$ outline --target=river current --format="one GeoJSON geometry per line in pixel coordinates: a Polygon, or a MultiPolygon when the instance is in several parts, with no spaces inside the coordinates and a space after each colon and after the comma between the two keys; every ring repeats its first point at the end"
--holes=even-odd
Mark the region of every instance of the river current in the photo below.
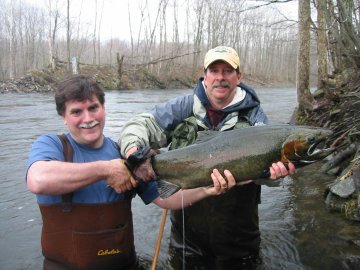
{"type": "MultiPolygon", "coordinates": [[[[359,223],[347,221],[339,213],[330,213],[326,210],[323,198],[324,187],[334,179],[319,172],[320,163],[297,170],[296,175],[283,179],[278,187],[263,187],[260,209],[260,227],[262,235],[261,254],[263,258],[261,269],[360,269],[360,236],[359,223]]],[[[58,133],[67,132],[62,120],[56,113],[53,94],[25,94],[9,93],[1,95],[0,106],[1,147],[0,156],[0,270],[38,270],[42,268],[42,257],[40,245],[41,218],[36,201],[35,196],[28,191],[25,182],[27,156],[32,143],[42,133],[58,133]]],[[[145,112],[158,103],[181,94],[189,93],[193,90],[154,90],[106,91],[107,120],[104,133],[117,141],[120,129],[128,119],[138,113],[145,112]]],[[[163,210],[154,205],[145,206],[137,196],[133,201],[134,230],[136,250],[142,264],[148,269],[151,264],[163,210]]],[[[288,123],[296,104],[296,90],[292,88],[267,88],[257,90],[264,109],[272,122],[288,123]]],[[[170,232],[169,216],[166,222],[157,269],[172,269],[169,260],[168,248],[170,232]]]]}

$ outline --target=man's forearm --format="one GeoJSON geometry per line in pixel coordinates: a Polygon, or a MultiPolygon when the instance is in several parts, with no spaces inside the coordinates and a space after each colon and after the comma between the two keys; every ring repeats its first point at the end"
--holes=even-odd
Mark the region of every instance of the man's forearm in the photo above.
{"type": "Polygon", "coordinates": [[[108,165],[108,161],[99,161],[84,163],[74,163],[58,161],[38,161],[31,166],[27,175],[27,183],[31,192],[38,194],[57,195],[68,193],[100,180],[107,178],[110,169],[108,165]]]}
{"type": "Polygon", "coordinates": [[[155,204],[162,208],[173,209],[171,210],[180,209],[183,207],[187,207],[211,195],[207,192],[205,187],[200,187],[200,188],[181,190],[180,190],[166,199],[162,199],[159,197],[153,201],[155,204]]]}

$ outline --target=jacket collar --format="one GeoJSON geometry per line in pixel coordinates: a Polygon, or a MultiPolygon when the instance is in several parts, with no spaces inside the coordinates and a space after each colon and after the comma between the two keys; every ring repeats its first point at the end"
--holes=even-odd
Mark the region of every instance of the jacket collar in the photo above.
{"type": "MultiPolygon", "coordinates": [[[[241,110],[245,110],[253,108],[260,105],[260,101],[255,92],[252,88],[243,83],[241,83],[237,86],[239,87],[246,92],[246,94],[244,98],[239,102],[233,104],[221,110],[222,111],[227,113],[241,110]]],[[[206,92],[204,88],[203,83],[204,78],[202,76],[199,80],[197,85],[194,91],[194,93],[198,98],[201,103],[204,107],[211,105],[211,104],[206,94],[206,92]]]]}

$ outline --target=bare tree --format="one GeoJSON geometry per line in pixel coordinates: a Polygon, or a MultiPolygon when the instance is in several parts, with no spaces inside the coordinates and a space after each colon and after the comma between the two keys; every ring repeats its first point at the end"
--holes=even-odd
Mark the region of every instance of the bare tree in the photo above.
{"type": "Polygon", "coordinates": [[[67,36],[67,54],[68,70],[70,70],[71,55],[70,48],[70,0],[67,0],[67,32],[66,30],[67,36]]]}
{"type": "Polygon", "coordinates": [[[310,62],[310,19],[311,21],[310,12],[310,0],[300,0],[299,3],[299,26],[298,49],[297,72],[297,95],[299,107],[299,110],[303,112],[307,110],[312,109],[312,103],[313,99],[310,91],[309,84],[310,62]]]}
{"type": "MultiPolygon", "coordinates": [[[[343,59],[345,66],[349,67],[353,67],[360,68],[360,51],[359,53],[360,44],[359,29],[355,29],[353,21],[355,8],[353,0],[337,0],[338,15],[337,20],[339,27],[341,36],[337,43],[341,44],[343,51],[345,57],[343,59]]],[[[356,7],[357,9],[360,7],[356,7]]]]}
{"type": "Polygon", "coordinates": [[[9,52],[8,56],[9,58],[8,65],[9,63],[8,75],[9,73],[9,78],[14,78],[15,74],[15,69],[16,63],[15,65],[16,53],[16,45],[15,30],[15,26],[14,9],[15,2],[11,2],[11,3],[10,7],[6,10],[5,17],[6,20],[5,23],[7,30],[7,36],[9,52]]]}
{"type": "Polygon", "coordinates": [[[317,36],[317,45],[318,73],[318,77],[317,88],[319,89],[323,88],[324,84],[325,79],[326,81],[328,71],[327,70],[328,61],[327,60],[327,51],[328,53],[327,47],[326,24],[326,0],[317,0],[317,17],[318,25],[316,30],[317,36]]]}
{"type": "Polygon", "coordinates": [[[194,30],[195,36],[194,34],[193,44],[194,52],[192,62],[193,63],[192,68],[192,73],[195,75],[198,64],[202,47],[203,37],[203,29],[204,19],[205,7],[204,9],[205,4],[205,0],[197,0],[194,9],[196,16],[195,15],[196,20],[194,24],[194,30]]]}
{"type": "Polygon", "coordinates": [[[93,40],[93,63],[95,66],[96,62],[96,43],[97,45],[96,39],[97,23],[98,18],[97,20],[98,15],[97,12],[98,11],[97,4],[97,0],[95,0],[95,6],[94,23],[93,40]]]}
{"type": "Polygon", "coordinates": [[[178,9],[177,2],[174,0],[173,5],[173,44],[180,44],[179,33],[178,16],[178,9]]]}
{"type": "MultiPolygon", "coordinates": [[[[54,49],[53,46],[54,45],[52,35],[52,0],[48,0],[48,22],[49,26],[48,33],[49,54],[49,65],[52,71],[55,69],[54,49]]],[[[56,29],[56,25],[55,24],[54,29],[56,29]]],[[[55,18],[55,22],[56,24],[56,20],[55,18]]]]}
{"type": "Polygon", "coordinates": [[[140,53],[139,52],[140,47],[141,39],[142,30],[145,19],[145,11],[147,7],[147,2],[144,6],[140,5],[138,8],[140,11],[140,23],[137,35],[137,39],[136,54],[140,53]]]}
{"type": "Polygon", "coordinates": [[[145,53],[146,61],[149,62],[152,58],[152,51],[154,44],[156,40],[156,31],[159,18],[161,13],[162,5],[167,5],[167,4],[166,0],[160,0],[158,6],[155,19],[153,26],[152,26],[150,13],[149,8],[149,6],[147,6],[148,18],[148,27],[149,31],[150,32],[146,33],[147,37],[146,42],[145,53]]]}
{"type": "Polygon", "coordinates": [[[128,18],[129,26],[130,36],[131,52],[131,58],[133,58],[134,52],[134,41],[132,27],[131,18],[130,5],[128,0],[128,18]]]}
{"type": "Polygon", "coordinates": [[[101,59],[101,55],[100,57],[101,51],[101,40],[100,36],[102,20],[103,14],[104,4],[104,0],[103,0],[101,5],[101,9],[100,16],[98,24],[98,33],[97,44],[98,50],[97,48],[98,56],[98,65],[100,65],[101,59]]]}
{"type": "Polygon", "coordinates": [[[75,40],[74,40],[72,44],[73,50],[72,49],[74,56],[75,54],[77,59],[80,63],[82,57],[82,53],[83,53],[86,47],[88,42],[86,41],[88,37],[87,32],[88,34],[88,29],[84,29],[84,27],[82,27],[81,21],[83,9],[83,6],[84,0],[81,0],[80,8],[79,9],[79,13],[77,17],[78,19],[76,30],[75,40]],[[85,39],[84,37],[85,34],[85,39]]]}

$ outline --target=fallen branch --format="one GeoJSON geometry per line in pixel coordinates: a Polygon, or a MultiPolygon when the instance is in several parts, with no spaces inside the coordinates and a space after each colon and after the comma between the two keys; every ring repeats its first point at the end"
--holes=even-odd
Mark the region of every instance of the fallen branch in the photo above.
{"type": "Polygon", "coordinates": [[[321,171],[325,173],[329,171],[330,169],[334,168],[340,164],[348,159],[353,157],[355,155],[357,148],[355,144],[351,144],[350,146],[341,152],[340,151],[337,155],[327,162],[321,167],[321,171]]]}

